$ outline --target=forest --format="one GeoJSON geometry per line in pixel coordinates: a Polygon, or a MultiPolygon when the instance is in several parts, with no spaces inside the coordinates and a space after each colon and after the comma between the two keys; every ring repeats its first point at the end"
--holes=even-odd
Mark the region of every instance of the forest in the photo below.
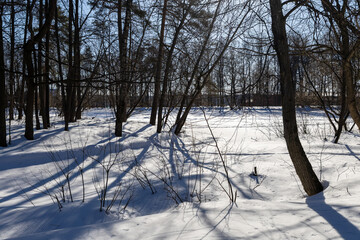
{"type": "MultiPolygon", "coordinates": [[[[53,230],[66,228],[60,239],[88,239],[70,227],[76,222],[80,228],[93,223],[99,231],[111,232],[97,225],[101,222],[129,219],[134,222],[112,224],[126,227],[136,223],[136,217],[148,215],[142,208],[149,208],[149,214],[163,214],[173,207],[184,206],[185,212],[189,211],[186,203],[198,204],[197,209],[214,217],[219,209],[228,211],[219,222],[210,224],[201,231],[203,225],[194,225],[199,230],[188,230],[194,238],[232,239],[241,236],[227,228],[223,236],[216,227],[224,225],[235,203],[251,200],[267,201],[256,210],[272,208],[279,195],[288,193],[277,188],[285,181],[291,182],[285,208],[293,209],[291,195],[298,195],[306,209],[319,214],[338,235],[327,235],[325,229],[316,239],[336,238],[355,239],[359,233],[360,221],[349,221],[360,212],[351,202],[356,195],[350,188],[357,178],[360,119],[358,84],[360,77],[360,2],[356,0],[59,0],[0,0],[0,170],[4,210],[0,210],[0,218],[9,220],[0,229],[0,238],[17,237],[36,240],[44,230],[51,239],[56,236],[53,230]],[[59,228],[47,225],[33,231],[24,231],[17,235],[9,230],[13,223],[22,221],[20,217],[10,217],[10,208],[26,204],[50,212],[54,209],[65,214],[59,228]],[[326,194],[334,201],[336,193],[328,189],[341,189],[347,200],[339,209],[351,209],[353,213],[340,214],[323,200],[326,194]],[[91,215],[96,221],[68,220],[72,210],[85,217],[85,209],[96,207],[106,215],[91,215]],[[149,207],[150,203],[138,203],[139,199],[148,197],[140,188],[158,196],[150,204],[165,201],[160,207],[149,207]],[[205,203],[226,197],[218,203],[230,202],[231,207],[213,208],[205,203]],[[269,184],[270,172],[276,172],[279,157],[284,162],[274,183],[269,184]],[[21,182],[7,183],[11,178],[19,180],[18,165],[26,172],[21,182]],[[268,154],[273,163],[257,160],[268,154]],[[331,218],[337,218],[342,224],[331,222],[331,218]],[[49,198],[56,207],[48,208],[49,198]],[[273,195],[267,190],[276,188],[273,195]],[[243,173],[245,165],[249,174],[243,173]],[[266,167],[268,173],[260,172],[266,167]],[[338,183],[345,174],[346,179],[338,183]]],[[[281,234],[286,228],[276,231],[270,226],[267,238],[287,239],[295,237],[308,238],[301,226],[291,235],[281,234]]],[[[166,238],[186,238],[179,227],[174,229],[175,235],[163,229],[160,235],[149,235],[151,239],[166,238]]],[[[245,239],[265,239],[249,226],[245,239]]],[[[24,219],[29,222],[32,215],[45,219],[37,210],[27,210],[24,219]]],[[[134,239],[124,233],[112,232],[116,236],[134,239]]],[[[111,239],[98,233],[90,236],[100,239],[111,239]]],[[[242,209],[236,209],[234,214],[239,222],[242,209]]],[[[176,218],[182,212],[178,209],[170,214],[176,218]]],[[[145,225],[144,229],[151,231],[152,225],[145,225]]],[[[294,221],[307,221],[298,216],[294,221]]],[[[193,219],[188,212],[185,218],[193,219]]]]}
{"type": "Polygon", "coordinates": [[[270,7],[277,4],[264,1],[153,1],[112,1],[108,0],[80,1],[14,1],[1,1],[1,80],[2,88],[1,145],[6,146],[6,109],[10,120],[26,118],[25,138],[33,139],[33,129],[47,128],[51,125],[49,115],[50,108],[56,108],[64,118],[64,131],[68,130],[69,123],[77,121],[85,109],[96,107],[111,107],[116,114],[115,136],[122,136],[122,124],[129,118],[136,107],[152,107],[150,124],[157,125],[157,132],[161,132],[171,111],[177,111],[177,120],[173,127],[178,135],[187,117],[188,111],[194,106],[228,106],[234,110],[246,106],[281,106],[280,68],[276,57],[275,46],[278,35],[273,37],[271,23],[277,27],[285,24],[285,42],[288,46],[281,45],[281,49],[288,52],[296,105],[305,106],[317,106],[324,110],[334,129],[337,142],[349,116],[360,126],[360,118],[356,102],[357,91],[356,84],[359,74],[359,6],[357,1],[286,1],[277,6],[285,12],[277,22],[271,20],[270,7]]]}

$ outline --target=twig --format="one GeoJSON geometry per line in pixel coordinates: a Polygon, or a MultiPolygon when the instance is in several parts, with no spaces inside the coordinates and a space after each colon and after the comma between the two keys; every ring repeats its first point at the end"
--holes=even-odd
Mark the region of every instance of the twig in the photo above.
{"type": "Polygon", "coordinates": [[[218,143],[209,124],[206,114],[203,108],[201,108],[202,112],[203,112],[204,118],[213,140],[214,140],[216,148],[221,160],[223,166],[227,181],[229,190],[227,191],[226,192],[231,202],[234,203],[236,200],[236,196],[234,196],[234,194],[228,171],[227,168],[225,160],[218,145],[218,143]]]}

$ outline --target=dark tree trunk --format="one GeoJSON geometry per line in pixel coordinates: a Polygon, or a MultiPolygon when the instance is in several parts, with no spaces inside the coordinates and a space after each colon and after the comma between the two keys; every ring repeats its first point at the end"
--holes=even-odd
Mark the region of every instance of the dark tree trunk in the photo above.
{"type": "MultiPolygon", "coordinates": [[[[55,12],[56,6],[56,0],[50,0],[49,8],[46,14],[46,18],[45,22],[39,30],[37,34],[29,39],[26,43],[24,47],[24,60],[26,64],[27,68],[27,85],[28,89],[26,101],[26,106],[25,135],[26,139],[30,140],[34,140],[33,120],[34,108],[34,95],[35,85],[34,78],[35,80],[34,72],[34,68],[32,58],[32,53],[34,45],[40,41],[45,35],[50,28],[51,23],[55,12]]],[[[27,9],[30,10],[32,9],[27,9]]],[[[31,24],[31,19],[30,22],[31,24]]]]}
{"type": "MultiPolygon", "coordinates": [[[[35,51],[33,51],[33,55],[34,63],[33,68],[34,66],[34,76],[38,76],[33,78],[35,82],[34,85],[34,101],[35,113],[36,129],[39,130],[40,128],[39,114],[38,103],[38,89],[41,77],[39,70],[39,63],[38,61],[38,66],[36,63],[38,59],[35,51]]],[[[40,56],[39,57],[40,59],[40,56]]]]}
{"type": "MultiPolygon", "coordinates": [[[[185,123],[188,115],[189,114],[193,104],[196,99],[201,92],[201,91],[203,87],[200,87],[202,88],[196,90],[195,94],[192,96],[191,96],[190,100],[183,113],[181,117],[178,118],[176,123],[176,127],[174,131],[175,135],[179,135],[181,131],[181,130],[185,123]]],[[[205,84],[202,85],[205,86],[205,84]]],[[[206,81],[205,79],[204,82],[206,81]]]]}
{"type": "MultiPolygon", "coordinates": [[[[168,89],[169,76],[173,57],[173,53],[175,49],[180,32],[183,27],[188,14],[187,10],[182,17],[180,23],[177,27],[175,31],[173,40],[167,57],[163,81],[162,91],[159,102],[158,113],[158,119],[157,132],[160,133],[162,129],[163,123],[163,113],[162,115],[163,109],[164,104],[165,106],[166,96],[168,89]]],[[[165,9],[165,4],[164,7],[165,9]]]]}
{"type": "Polygon", "coordinates": [[[9,91],[10,95],[9,104],[10,102],[9,109],[9,118],[10,120],[14,120],[14,92],[15,80],[14,67],[15,47],[15,15],[14,0],[11,0],[11,17],[10,15],[11,21],[11,25],[10,44],[10,64],[9,83],[9,91]]]}
{"type": "Polygon", "coordinates": [[[121,39],[120,57],[121,57],[120,61],[121,69],[121,78],[120,101],[120,110],[119,108],[121,120],[122,122],[126,122],[127,120],[128,97],[128,92],[130,83],[129,83],[128,50],[128,43],[131,21],[131,12],[133,0],[127,0],[126,5],[126,11],[125,16],[124,27],[121,39]]]}
{"type": "MultiPolygon", "coordinates": [[[[50,56],[50,32],[49,30],[46,34],[45,47],[45,74],[44,79],[45,77],[44,86],[44,101],[45,101],[44,105],[43,114],[43,119],[44,129],[50,127],[50,80],[49,82],[50,75],[49,77],[50,71],[50,66],[49,62],[50,56]]],[[[46,11],[47,11],[49,7],[48,5],[48,1],[50,0],[46,0],[45,3],[45,7],[46,11]]]]}
{"type": "Polygon", "coordinates": [[[69,129],[69,122],[73,122],[72,116],[73,100],[72,96],[73,96],[73,64],[73,38],[72,34],[73,14],[73,1],[69,0],[69,6],[68,33],[68,71],[66,83],[66,95],[65,99],[66,99],[64,106],[65,107],[63,111],[64,111],[65,129],[63,130],[68,131],[69,129]]]}
{"type": "Polygon", "coordinates": [[[304,151],[299,138],[296,119],[295,100],[295,84],[292,79],[288,45],[286,31],[286,20],[282,12],[281,0],[270,0],[271,15],[272,21],[272,30],[274,38],[274,47],[276,51],[280,68],[280,78],[282,101],[283,120],[284,130],[284,135],[289,153],[297,174],[301,181],[305,192],[310,196],[318,193],[322,191],[323,187],[313,170],[313,169],[304,151]]]}
{"type": "MultiPolygon", "coordinates": [[[[35,69],[36,80],[35,97],[35,106],[36,126],[36,130],[40,129],[39,112],[38,106],[40,105],[40,113],[43,117],[44,105],[44,97],[43,70],[42,43],[42,39],[40,39],[37,45],[38,45],[37,65],[36,66],[36,61],[35,59],[36,55],[34,51],[35,69]],[[38,104],[38,99],[40,102],[40,104],[38,104]]],[[[40,0],[39,9],[39,30],[42,26],[43,24],[43,0],[40,0]]]]}
{"type": "MultiPolygon", "coordinates": [[[[178,113],[176,118],[175,129],[175,133],[177,136],[180,132],[182,128],[185,123],[188,112],[185,111],[185,113],[182,112],[184,108],[186,103],[186,99],[188,98],[188,93],[193,82],[199,72],[198,72],[200,65],[200,63],[205,53],[206,48],[210,39],[211,34],[213,30],[216,19],[217,19],[220,8],[221,2],[218,2],[215,12],[210,25],[207,31],[207,34],[202,45],[201,51],[200,52],[194,65],[194,67],[192,71],[185,90],[183,94],[181,102],[178,113]]],[[[187,109],[190,106],[188,105],[187,109]]],[[[196,93],[193,95],[197,95],[196,93]]]]}
{"type": "Polygon", "coordinates": [[[61,57],[61,50],[59,34],[58,17],[58,10],[56,10],[55,15],[55,34],[57,50],[58,71],[59,75],[60,85],[61,96],[62,106],[62,110],[64,115],[65,123],[65,131],[69,130],[68,129],[68,122],[65,111],[66,111],[67,107],[66,95],[65,90],[65,82],[63,74],[62,64],[61,57]]]}
{"type": "Polygon", "coordinates": [[[233,109],[236,107],[236,64],[234,58],[234,57],[232,54],[230,61],[230,75],[231,73],[230,80],[230,108],[233,109]]]}
{"type": "Polygon", "coordinates": [[[338,35],[338,43],[340,47],[340,54],[342,58],[342,77],[344,82],[346,86],[346,97],[347,101],[348,109],[353,120],[357,126],[360,131],[360,113],[357,107],[356,98],[356,85],[353,79],[353,70],[351,64],[353,58],[360,45],[360,33],[359,29],[350,22],[347,18],[346,13],[351,14],[349,11],[351,4],[347,1],[336,1],[322,0],[321,2],[323,7],[326,12],[326,17],[329,17],[330,22],[335,21],[339,30],[338,35]],[[349,29],[358,36],[351,48],[350,46],[350,38],[349,29]],[[336,7],[332,6],[336,3],[336,7]]]}
{"type": "Polygon", "coordinates": [[[32,48],[28,44],[26,49],[25,47],[24,57],[27,67],[27,75],[26,79],[27,85],[26,104],[25,113],[25,138],[29,140],[33,140],[34,138],[33,134],[34,134],[33,124],[34,104],[34,92],[35,88],[34,77],[34,70],[32,62],[32,58],[31,54],[32,48]]]}
{"type": "Polygon", "coordinates": [[[0,141],[0,145],[1,147],[5,147],[7,146],[6,135],[6,104],[6,97],[5,92],[6,94],[5,87],[5,70],[4,55],[3,34],[2,18],[3,14],[3,3],[1,3],[0,6],[0,92],[0,141]]]}
{"type": "MultiPolygon", "coordinates": [[[[198,58],[191,76],[184,94],[182,104],[178,113],[174,132],[177,136],[181,131],[181,130],[184,125],[191,108],[194,103],[196,99],[201,93],[202,90],[205,86],[210,81],[212,72],[214,71],[215,67],[219,64],[222,59],[224,54],[236,36],[240,27],[243,23],[246,17],[250,10],[246,10],[244,15],[241,20],[237,26],[233,31],[228,34],[227,40],[222,46],[222,48],[219,54],[216,58],[212,63],[212,65],[208,65],[207,71],[204,70],[198,73],[199,65],[210,37],[215,21],[218,16],[220,7],[221,5],[221,1],[219,1],[214,16],[210,25],[208,35],[207,35],[203,44],[202,49],[198,58]],[[183,104],[191,83],[195,79],[195,75],[196,77],[195,89],[190,99],[188,104],[185,109],[183,114],[180,117],[182,110],[183,104]]],[[[247,5],[243,9],[244,11],[247,5]]]]}
{"type": "Polygon", "coordinates": [[[74,34],[74,67],[75,79],[77,95],[77,104],[76,113],[75,115],[76,119],[81,119],[82,102],[81,97],[82,99],[81,90],[81,86],[80,79],[81,81],[80,68],[80,60],[81,62],[80,53],[80,38],[79,17],[79,0],[75,0],[75,18],[74,25],[75,23],[74,34]]]}
{"type": "MultiPolygon", "coordinates": [[[[22,80],[18,87],[19,87],[19,92],[18,99],[19,97],[18,110],[18,120],[22,120],[23,116],[23,111],[25,111],[24,101],[26,77],[26,66],[25,55],[25,51],[23,52],[22,69],[22,80]]],[[[26,45],[27,37],[27,32],[29,17],[29,12],[30,11],[26,10],[26,14],[24,32],[24,36],[23,43],[24,47],[26,45]]],[[[27,0],[27,8],[30,8],[30,2],[31,1],[27,0]]]]}
{"type": "Polygon", "coordinates": [[[129,32],[131,21],[131,12],[132,0],[126,0],[126,11],[125,16],[124,27],[122,28],[121,12],[122,8],[121,0],[118,0],[118,30],[119,38],[120,60],[120,70],[121,74],[120,78],[120,82],[117,83],[117,88],[120,88],[120,91],[116,90],[116,110],[115,135],[119,137],[122,136],[122,123],[127,120],[127,113],[128,91],[129,86],[128,79],[129,81],[128,75],[129,76],[128,72],[127,49],[129,32]]]}
{"type": "Polygon", "coordinates": [[[341,108],[338,123],[338,127],[335,133],[334,139],[333,143],[338,143],[339,140],[344,126],[346,122],[347,114],[348,116],[348,111],[346,101],[346,87],[344,83],[342,83],[341,86],[341,108]]]}
{"type": "MultiPolygon", "coordinates": [[[[34,108],[34,96],[35,86],[34,77],[35,79],[34,73],[34,69],[32,57],[33,46],[36,44],[31,40],[35,37],[31,33],[31,37],[24,46],[24,61],[26,65],[27,73],[26,78],[27,92],[26,97],[25,120],[25,138],[29,140],[33,140],[34,138],[33,120],[34,108]]],[[[28,17],[29,15],[27,26],[30,29],[32,29],[32,9],[33,5],[30,4],[30,0],[28,0],[27,9],[28,17]]]]}
{"type": "Polygon", "coordinates": [[[23,116],[23,112],[25,108],[24,105],[24,100],[25,84],[26,80],[25,75],[25,71],[26,67],[23,59],[23,71],[21,83],[19,81],[19,87],[18,85],[19,90],[19,94],[18,96],[19,102],[17,107],[18,113],[18,120],[22,120],[23,116]]]}
{"type": "Polygon", "coordinates": [[[163,10],[162,15],[162,20],[160,33],[159,46],[156,68],[155,78],[155,82],[153,100],[150,119],[150,124],[155,126],[157,113],[159,103],[160,89],[161,74],[162,64],[163,53],[164,43],[164,35],[166,18],[167,6],[167,0],[164,0],[163,10]]]}
{"type": "Polygon", "coordinates": [[[342,130],[345,125],[346,120],[348,113],[345,94],[346,90],[346,88],[345,84],[343,80],[340,80],[341,86],[341,90],[340,94],[341,100],[341,107],[340,111],[339,118],[340,119],[336,120],[334,114],[330,112],[333,110],[328,110],[329,105],[327,105],[321,94],[317,90],[317,88],[311,79],[304,63],[303,59],[301,59],[302,64],[302,68],[306,77],[307,81],[313,89],[313,90],[319,101],[329,121],[329,122],[334,130],[335,133],[333,142],[338,144],[342,130]],[[337,126],[336,127],[335,122],[337,122],[337,126]]]}
{"type": "MultiPolygon", "coordinates": [[[[121,75],[119,79],[119,77],[117,77],[116,82],[115,93],[116,91],[115,106],[115,135],[119,137],[122,136],[122,122],[120,110],[121,108],[120,97],[120,93],[119,89],[123,86],[121,86],[121,75]]],[[[120,64],[121,65],[122,61],[123,36],[122,23],[122,0],[118,0],[117,18],[118,22],[117,23],[119,39],[119,46],[120,52],[119,56],[120,64]]],[[[120,67],[121,70],[121,66],[120,65],[120,67]]]]}
{"type": "Polygon", "coordinates": [[[178,135],[184,125],[191,108],[194,103],[196,99],[200,94],[205,85],[210,82],[210,77],[215,68],[220,62],[229,46],[235,38],[238,32],[250,10],[246,6],[248,4],[244,5],[243,11],[245,12],[241,20],[233,31],[228,34],[226,42],[222,46],[222,48],[218,56],[214,60],[210,66],[210,62],[205,72],[205,70],[198,72],[200,62],[204,53],[211,35],[212,30],[214,26],[216,20],[219,15],[220,5],[221,7],[221,1],[219,1],[214,14],[211,24],[210,24],[208,33],[206,37],[194,68],[191,74],[190,80],[188,82],[187,88],[183,96],[182,103],[180,107],[175,125],[174,134],[178,135]],[[190,99],[188,104],[185,109],[181,117],[181,115],[183,104],[191,83],[196,77],[195,89],[190,99]]]}
{"type": "MultiPolygon", "coordinates": [[[[347,101],[348,109],[353,120],[357,126],[360,131],[360,115],[359,111],[357,107],[356,98],[356,86],[353,80],[353,75],[351,63],[351,58],[349,58],[349,56],[346,52],[345,55],[343,58],[343,64],[342,68],[343,72],[343,80],[345,81],[346,89],[346,97],[347,101]]],[[[345,47],[347,52],[348,52],[349,48],[349,44],[347,43],[345,47]]],[[[343,37],[343,39],[347,39],[344,36],[343,37]]]]}

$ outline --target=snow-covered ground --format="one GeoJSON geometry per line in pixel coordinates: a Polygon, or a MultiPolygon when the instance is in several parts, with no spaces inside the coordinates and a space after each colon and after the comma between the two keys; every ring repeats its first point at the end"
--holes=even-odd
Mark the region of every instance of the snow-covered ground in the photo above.
{"type": "MultiPolygon", "coordinates": [[[[19,239],[360,239],[360,154],[360,136],[356,133],[343,133],[339,144],[332,143],[332,130],[325,116],[318,110],[298,110],[298,122],[302,143],[315,171],[325,187],[324,192],[307,198],[292,166],[282,135],[281,108],[254,108],[235,111],[214,108],[205,110],[206,117],[216,139],[229,175],[236,202],[231,205],[228,195],[230,191],[222,161],[204,117],[203,111],[196,109],[192,110],[180,137],[175,137],[167,131],[157,135],[155,127],[148,124],[150,111],[146,109],[138,109],[124,126],[124,136],[120,138],[113,137],[114,119],[110,109],[93,109],[85,112],[82,120],[72,124],[69,132],[63,132],[63,122],[52,114],[52,128],[45,130],[36,130],[34,141],[26,141],[23,136],[24,122],[12,121],[12,144],[6,148],[0,148],[0,239],[14,238],[19,239]],[[106,199],[100,212],[101,197],[106,191],[106,199]],[[256,166],[257,176],[253,174],[256,166]]],[[[169,121],[173,121],[175,116],[171,115],[169,121]]]]}

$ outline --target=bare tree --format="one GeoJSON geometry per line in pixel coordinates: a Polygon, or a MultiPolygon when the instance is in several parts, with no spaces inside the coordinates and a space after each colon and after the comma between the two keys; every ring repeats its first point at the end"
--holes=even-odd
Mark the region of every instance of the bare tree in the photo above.
{"type": "Polygon", "coordinates": [[[214,29],[217,18],[221,15],[221,8],[224,1],[218,1],[209,26],[205,35],[205,37],[202,43],[200,52],[197,57],[190,76],[183,94],[180,107],[177,116],[174,133],[177,135],[181,132],[181,130],[185,123],[188,115],[194,103],[197,98],[201,93],[205,85],[209,83],[211,79],[211,75],[215,68],[219,63],[225,53],[230,45],[234,40],[238,36],[240,29],[247,18],[249,13],[251,9],[251,2],[249,1],[244,2],[240,9],[238,9],[238,13],[240,17],[240,21],[231,26],[225,36],[225,37],[219,45],[218,54],[211,53],[212,56],[209,61],[205,63],[205,67],[201,68],[201,64],[204,60],[204,57],[214,29]],[[190,97],[188,95],[191,88],[192,87],[195,87],[190,97]],[[189,103],[185,107],[187,99],[189,103]],[[195,80],[194,86],[192,85],[195,80]]]}
{"type": "Polygon", "coordinates": [[[6,135],[6,109],[7,103],[6,105],[5,76],[5,71],[4,54],[3,33],[3,22],[2,22],[4,7],[4,2],[0,4],[0,92],[0,142],[0,146],[5,147],[7,146],[6,135]]]}
{"type": "Polygon", "coordinates": [[[284,135],[289,153],[297,174],[299,177],[305,191],[310,196],[316,194],[322,191],[323,187],[315,173],[304,151],[299,138],[296,119],[295,98],[295,85],[293,81],[290,63],[289,50],[286,29],[286,16],[283,15],[282,8],[282,4],[280,0],[269,0],[270,4],[272,23],[272,29],[274,40],[274,47],[276,51],[280,68],[280,78],[282,101],[283,122],[284,128],[284,135]]]}
{"type": "Polygon", "coordinates": [[[15,119],[14,118],[14,96],[15,76],[14,70],[15,60],[15,4],[14,0],[11,0],[11,8],[10,19],[11,23],[10,42],[10,62],[9,83],[9,117],[10,121],[15,119]]]}
{"type": "MultiPolygon", "coordinates": [[[[354,121],[360,130],[360,113],[357,107],[356,100],[356,85],[353,79],[353,71],[352,67],[351,62],[356,52],[360,47],[360,27],[355,23],[354,25],[348,20],[350,15],[358,18],[359,14],[351,11],[351,7],[349,1],[343,1],[335,0],[337,1],[322,0],[322,5],[330,22],[333,26],[335,22],[338,27],[332,26],[333,31],[339,30],[334,34],[337,36],[337,40],[340,47],[339,51],[342,61],[342,77],[346,87],[346,96],[348,108],[351,116],[354,121]],[[357,36],[357,40],[351,45],[351,32],[357,36]]],[[[357,7],[360,7],[357,1],[357,7]]]]}
{"type": "Polygon", "coordinates": [[[168,53],[167,56],[164,73],[162,89],[161,96],[160,95],[158,114],[157,132],[160,133],[162,129],[163,125],[163,108],[165,105],[166,95],[168,91],[168,88],[170,71],[173,59],[174,51],[180,35],[180,33],[184,26],[186,20],[189,14],[190,9],[193,3],[189,3],[189,5],[184,7],[185,8],[181,11],[182,15],[179,24],[176,26],[173,39],[168,53]]]}
{"type": "Polygon", "coordinates": [[[118,30],[119,38],[120,60],[120,81],[117,81],[116,90],[116,115],[115,136],[122,136],[122,123],[126,121],[127,117],[126,112],[127,114],[128,91],[129,87],[128,76],[128,58],[127,60],[128,52],[128,42],[131,20],[131,16],[132,0],[127,0],[125,4],[125,19],[123,24],[121,19],[122,13],[122,1],[118,0],[118,30]]]}
{"type": "Polygon", "coordinates": [[[163,57],[164,41],[165,24],[166,20],[167,8],[167,0],[164,0],[163,4],[162,19],[160,34],[159,45],[157,60],[156,66],[155,81],[154,93],[153,98],[152,109],[150,119],[150,123],[151,125],[155,125],[156,121],[156,114],[158,109],[160,93],[160,82],[161,78],[162,62],[163,57]]]}
{"type": "MultiPolygon", "coordinates": [[[[57,0],[49,0],[49,8],[46,14],[46,18],[45,22],[41,27],[36,35],[31,37],[26,43],[24,47],[24,60],[26,64],[27,68],[27,89],[28,87],[26,102],[26,114],[25,131],[25,135],[26,139],[30,140],[34,140],[33,118],[34,108],[34,104],[35,80],[34,82],[35,77],[35,73],[33,64],[32,53],[34,45],[40,41],[45,35],[48,30],[50,29],[51,23],[55,13],[57,0]]],[[[28,11],[30,11],[32,7],[29,8],[28,11]]]]}

